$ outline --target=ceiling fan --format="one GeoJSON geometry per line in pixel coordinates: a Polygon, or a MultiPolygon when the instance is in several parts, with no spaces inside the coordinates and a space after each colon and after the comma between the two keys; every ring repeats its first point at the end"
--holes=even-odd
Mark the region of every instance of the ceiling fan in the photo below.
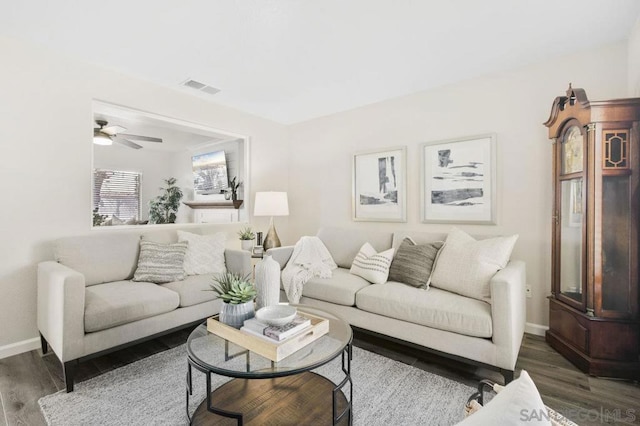
{"type": "Polygon", "coordinates": [[[140,149],[142,146],[132,141],[163,143],[162,139],[159,138],[122,133],[126,128],[116,125],[106,127],[108,122],[104,120],[95,120],[96,124],[100,127],[94,128],[94,134],[93,143],[100,145],[111,145],[114,141],[121,144],[134,149],[140,149]]]}

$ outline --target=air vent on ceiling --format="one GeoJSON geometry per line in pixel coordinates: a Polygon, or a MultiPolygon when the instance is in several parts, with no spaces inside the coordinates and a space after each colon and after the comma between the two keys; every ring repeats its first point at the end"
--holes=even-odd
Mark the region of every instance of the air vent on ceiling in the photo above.
{"type": "Polygon", "coordinates": [[[201,91],[210,95],[214,95],[220,91],[220,89],[213,87],[192,79],[188,79],[182,83],[182,86],[188,87],[196,90],[201,91]]]}

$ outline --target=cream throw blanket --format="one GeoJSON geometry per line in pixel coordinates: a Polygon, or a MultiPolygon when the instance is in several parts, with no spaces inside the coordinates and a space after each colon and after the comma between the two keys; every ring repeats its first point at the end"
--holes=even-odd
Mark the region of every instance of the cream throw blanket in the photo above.
{"type": "Polygon", "coordinates": [[[331,278],[332,274],[332,270],[338,268],[328,250],[319,238],[314,236],[303,236],[296,244],[290,259],[286,266],[282,272],[282,281],[289,303],[298,303],[302,295],[303,287],[312,277],[323,278],[331,278]]]}

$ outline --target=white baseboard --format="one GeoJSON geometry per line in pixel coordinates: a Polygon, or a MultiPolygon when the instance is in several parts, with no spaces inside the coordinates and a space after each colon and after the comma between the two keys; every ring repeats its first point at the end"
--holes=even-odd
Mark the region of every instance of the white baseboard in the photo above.
{"type": "Polygon", "coordinates": [[[40,348],[41,345],[39,336],[35,338],[29,339],[3,346],[0,346],[0,359],[6,358],[15,355],[26,352],[40,348]]]}
{"type": "Polygon", "coordinates": [[[531,334],[539,336],[544,336],[546,331],[550,328],[547,326],[541,325],[527,322],[525,325],[525,332],[531,334]]]}

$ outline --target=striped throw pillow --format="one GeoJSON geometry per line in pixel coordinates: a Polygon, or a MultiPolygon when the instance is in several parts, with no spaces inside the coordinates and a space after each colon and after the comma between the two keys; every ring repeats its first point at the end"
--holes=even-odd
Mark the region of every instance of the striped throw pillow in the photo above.
{"type": "Polygon", "coordinates": [[[354,259],[349,273],[359,276],[368,281],[374,284],[381,284],[386,282],[389,274],[389,268],[393,259],[394,249],[392,248],[379,253],[368,243],[365,243],[360,250],[354,259]]]}
{"type": "Polygon", "coordinates": [[[164,283],[184,280],[185,276],[184,267],[184,259],[188,244],[187,242],[181,242],[170,244],[157,243],[149,241],[140,240],[140,253],[137,268],[134,274],[132,281],[139,281],[157,283],[164,283]]]}

